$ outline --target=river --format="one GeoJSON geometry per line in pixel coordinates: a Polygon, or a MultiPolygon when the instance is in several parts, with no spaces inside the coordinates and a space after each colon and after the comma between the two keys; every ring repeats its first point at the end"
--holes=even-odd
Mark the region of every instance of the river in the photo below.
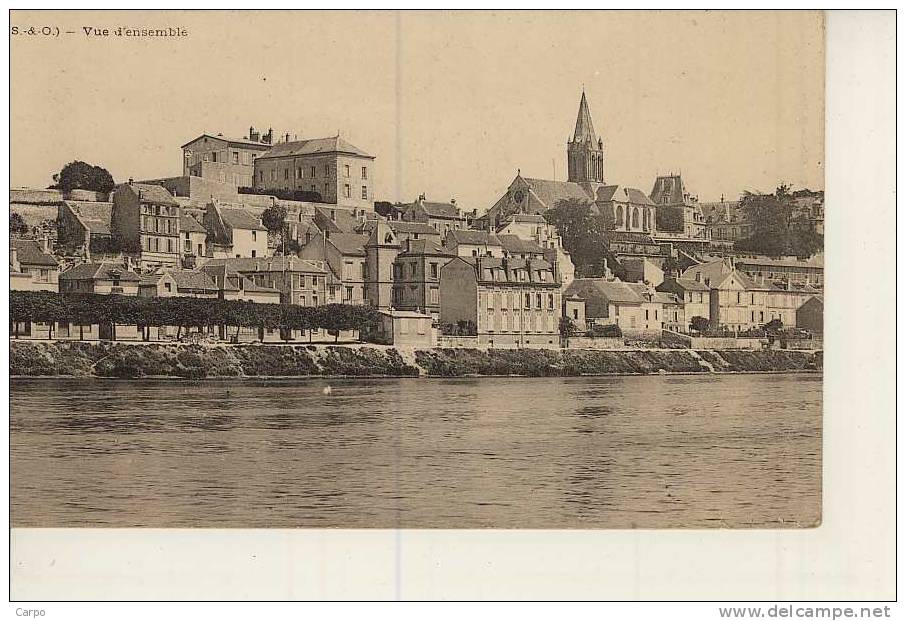
{"type": "Polygon", "coordinates": [[[15,527],[65,527],[636,528],[792,528],[818,525],[821,513],[821,376],[805,374],[542,378],[178,381],[171,380],[11,379],[11,524],[15,527]]]}

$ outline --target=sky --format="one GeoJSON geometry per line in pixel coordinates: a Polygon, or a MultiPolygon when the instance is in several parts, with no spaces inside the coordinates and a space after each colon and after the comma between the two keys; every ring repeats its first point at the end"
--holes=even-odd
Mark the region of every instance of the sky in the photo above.
{"type": "Polygon", "coordinates": [[[824,39],[822,14],[815,12],[281,12],[12,12],[12,25],[51,25],[76,32],[58,37],[11,37],[11,185],[45,187],[65,163],[78,159],[106,167],[118,181],[181,175],[181,145],[203,133],[246,136],[250,125],[305,139],[339,135],[375,156],[375,200],[411,201],[424,192],[430,201],[455,199],[462,208],[484,211],[498,200],[520,169],[524,176],[566,180],[566,142],[573,132],[581,93],[585,90],[597,133],[605,142],[605,181],[650,191],[657,174],[680,172],[688,189],[703,201],[737,197],[744,190],[772,191],[781,181],[798,187],[823,188],[824,110],[824,39]],[[115,28],[185,28],[188,36],[164,38],[114,37],[115,28]],[[82,27],[109,28],[112,36],[85,36],[82,27]]]}

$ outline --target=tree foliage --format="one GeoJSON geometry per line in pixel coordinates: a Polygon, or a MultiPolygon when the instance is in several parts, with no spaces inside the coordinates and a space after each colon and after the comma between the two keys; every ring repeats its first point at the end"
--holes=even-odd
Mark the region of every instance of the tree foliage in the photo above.
{"type": "Polygon", "coordinates": [[[75,189],[80,189],[104,193],[108,193],[114,188],[115,184],[111,174],[104,168],[81,161],[74,161],[65,165],[59,173],[53,176],[56,186],[65,193],[75,189]]]}
{"type": "Polygon", "coordinates": [[[28,233],[29,228],[23,217],[18,212],[10,212],[10,218],[9,231],[11,236],[20,236],[28,233]]]}
{"type": "Polygon", "coordinates": [[[591,276],[600,275],[606,253],[607,242],[606,238],[607,222],[589,202],[578,199],[563,199],[544,215],[547,222],[556,227],[562,239],[564,248],[570,253],[576,268],[577,276],[591,276]]]}
{"type": "Polygon", "coordinates": [[[772,256],[780,256],[789,255],[801,257],[808,257],[823,249],[823,236],[815,232],[807,221],[801,221],[807,216],[794,214],[794,197],[789,191],[789,186],[782,185],[772,194],[760,194],[745,192],[739,204],[747,220],[752,225],[753,233],[747,238],[739,240],[733,245],[736,250],[772,256]]]}
{"type": "Polygon", "coordinates": [[[690,326],[693,331],[700,333],[705,333],[710,328],[710,323],[709,319],[701,316],[693,316],[690,321],[690,326]]]}
{"type": "Polygon", "coordinates": [[[285,207],[281,205],[274,204],[266,208],[262,214],[262,224],[270,233],[281,234],[285,230],[286,224],[287,211],[285,207]]]}

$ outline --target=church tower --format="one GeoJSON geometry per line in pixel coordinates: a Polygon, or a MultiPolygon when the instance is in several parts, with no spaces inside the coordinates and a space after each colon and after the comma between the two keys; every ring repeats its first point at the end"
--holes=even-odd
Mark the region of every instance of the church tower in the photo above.
{"type": "Polygon", "coordinates": [[[595,133],[585,94],[583,88],[573,139],[568,142],[568,182],[592,182],[603,183],[604,178],[603,171],[604,160],[603,147],[603,142],[595,133]]]}

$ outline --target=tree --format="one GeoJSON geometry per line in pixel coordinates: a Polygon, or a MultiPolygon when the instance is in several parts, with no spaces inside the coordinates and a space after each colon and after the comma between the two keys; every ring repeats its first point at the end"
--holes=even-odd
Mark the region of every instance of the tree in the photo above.
{"type": "Polygon", "coordinates": [[[563,241],[564,248],[569,252],[576,267],[577,275],[592,276],[600,274],[605,256],[607,244],[606,240],[607,222],[588,201],[577,199],[564,199],[557,202],[555,206],[544,215],[548,223],[555,226],[563,241]]]}
{"type": "Polygon", "coordinates": [[[12,237],[28,234],[29,228],[23,217],[19,213],[11,212],[10,215],[10,227],[9,232],[12,237]]]}
{"type": "Polygon", "coordinates": [[[265,209],[262,215],[262,223],[269,233],[274,238],[278,245],[286,241],[286,223],[287,211],[285,207],[281,205],[273,204],[265,209]]]}
{"type": "Polygon", "coordinates": [[[802,216],[794,215],[794,197],[789,190],[789,186],[780,185],[773,194],[744,193],[740,202],[740,207],[747,221],[751,224],[753,231],[749,237],[737,241],[733,246],[737,250],[773,256],[792,255],[802,257],[810,256],[823,249],[823,237],[815,232],[807,222],[802,222],[802,216]]]}
{"type": "Polygon", "coordinates": [[[707,331],[710,326],[710,322],[707,318],[700,316],[693,316],[690,321],[690,326],[692,330],[699,333],[703,333],[707,331]]]}
{"type": "Polygon", "coordinates": [[[569,316],[562,316],[559,323],[559,331],[562,338],[568,338],[578,333],[578,329],[574,321],[569,316]]]}
{"type": "Polygon", "coordinates": [[[81,161],[74,161],[64,166],[60,172],[53,176],[56,187],[65,193],[75,189],[87,190],[107,194],[114,188],[115,184],[110,173],[104,168],[81,161]]]}

